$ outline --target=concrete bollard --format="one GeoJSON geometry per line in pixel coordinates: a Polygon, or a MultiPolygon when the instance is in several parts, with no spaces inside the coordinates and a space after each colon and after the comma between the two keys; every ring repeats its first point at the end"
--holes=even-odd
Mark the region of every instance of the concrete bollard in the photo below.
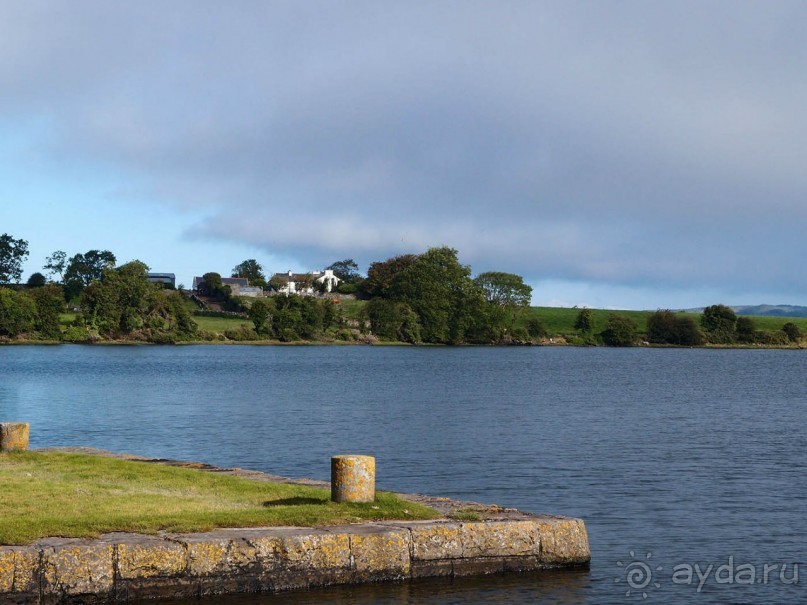
{"type": "Polygon", "coordinates": [[[371,456],[359,455],[340,455],[331,457],[331,499],[335,502],[373,502],[375,498],[375,458],[371,456]]]}
{"type": "Polygon", "coordinates": [[[27,450],[29,442],[29,433],[30,425],[27,423],[11,422],[0,422],[0,451],[27,450]]]}

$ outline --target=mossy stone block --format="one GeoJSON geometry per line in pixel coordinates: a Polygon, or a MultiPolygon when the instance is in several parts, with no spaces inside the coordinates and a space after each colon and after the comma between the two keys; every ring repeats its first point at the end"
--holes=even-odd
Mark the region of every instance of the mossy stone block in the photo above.
{"type": "Polygon", "coordinates": [[[2,422],[0,425],[0,451],[28,450],[29,436],[30,425],[27,423],[13,422],[2,422]]]}

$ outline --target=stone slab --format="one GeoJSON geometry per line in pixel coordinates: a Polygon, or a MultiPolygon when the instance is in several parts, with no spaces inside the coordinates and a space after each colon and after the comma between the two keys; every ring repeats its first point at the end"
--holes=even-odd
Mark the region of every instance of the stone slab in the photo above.
{"type": "Polygon", "coordinates": [[[406,580],[429,577],[451,577],[537,570],[547,568],[585,566],[591,558],[584,523],[578,519],[522,514],[518,519],[465,522],[452,521],[384,522],[323,528],[279,528],[225,529],[196,534],[162,534],[157,536],[117,533],[105,535],[96,540],[47,539],[24,547],[0,546],[0,603],[44,603],[75,600],[112,603],[138,599],[185,598],[208,595],[292,590],[340,584],[406,580]]]}

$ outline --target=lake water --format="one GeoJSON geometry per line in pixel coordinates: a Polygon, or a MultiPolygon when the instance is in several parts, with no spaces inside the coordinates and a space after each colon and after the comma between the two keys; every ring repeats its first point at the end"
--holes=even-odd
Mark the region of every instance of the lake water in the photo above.
{"type": "Polygon", "coordinates": [[[426,581],[387,586],[350,587],[272,596],[246,596],[225,601],[232,605],[335,603],[445,604],[454,603],[793,603],[807,597],[807,463],[807,351],[557,348],[328,347],[187,346],[181,347],[0,346],[0,419],[31,422],[31,446],[85,445],[155,457],[198,460],[221,466],[238,466],[291,476],[328,479],[331,454],[363,453],[377,456],[379,488],[435,494],[585,519],[593,556],[590,570],[449,581],[426,581]]]}

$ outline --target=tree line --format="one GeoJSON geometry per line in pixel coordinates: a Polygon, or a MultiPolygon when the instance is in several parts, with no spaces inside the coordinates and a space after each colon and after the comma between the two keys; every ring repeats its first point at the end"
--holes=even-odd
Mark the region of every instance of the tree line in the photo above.
{"type": "Polygon", "coordinates": [[[27,338],[52,341],[83,342],[105,339],[121,339],[160,343],[168,343],[196,339],[197,327],[191,316],[183,296],[175,290],[167,290],[147,280],[148,267],[143,262],[133,261],[117,267],[105,267],[100,278],[89,283],[79,296],[74,319],[66,326],[62,326],[62,315],[66,312],[65,285],[58,283],[50,283],[40,286],[30,286],[22,291],[0,286],[0,337],[15,338],[23,335],[27,338]]]}
{"type": "Polygon", "coordinates": [[[784,346],[799,342],[803,335],[799,326],[792,322],[785,323],[780,330],[758,330],[754,318],[746,316],[738,316],[729,306],[718,304],[705,307],[698,321],[688,314],[676,313],[670,310],[659,310],[647,316],[646,332],[641,333],[636,322],[623,314],[609,313],[605,328],[599,332],[594,331],[593,313],[591,309],[583,309],[578,313],[574,327],[578,332],[576,344],[616,346],[621,347],[634,346],[642,343],[673,346],[738,345],[784,346]]]}
{"type": "Polygon", "coordinates": [[[30,277],[25,288],[11,287],[21,278],[21,264],[28,255],[28,242],[5,234],[0,237],[0,337],[13,338],[21,336],[35,340],[79,342],[121,338],[151,342],[174,342],[194,339],[197,335],[197,325],[193,320],[185,300],[179,292],[148,282],[148,266],[136,260],[116,267],[116,256],[108,250],[92,250],[70,256],[59,250],[47,257],[44,269],[50,276],[37,272],[30,277]],[[62,317],[68,309],[69,302],[75,318],[66,325],[62,325],[62,317]]]}

